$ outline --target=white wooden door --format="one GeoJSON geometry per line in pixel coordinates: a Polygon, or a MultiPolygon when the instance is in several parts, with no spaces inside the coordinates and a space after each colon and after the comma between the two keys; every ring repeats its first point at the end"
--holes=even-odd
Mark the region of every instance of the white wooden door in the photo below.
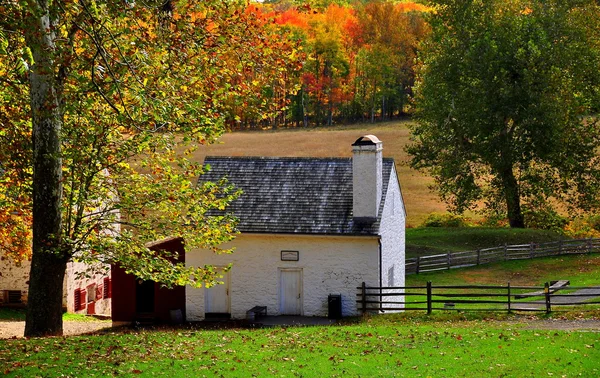
{"type": "Polygon", "coordinates": [[[293,270],[286,269],[280,271],[280,315],[302,315],[302,270],[295,269],[293,270]]]}
{"type": "Polygon", "coordinates": [[[218,280],[223,282],[223,284],[217,284],[205,290],[205,313],[230,313],[229,281],[229,272],[223,274],[223,278],[218,280]]]}

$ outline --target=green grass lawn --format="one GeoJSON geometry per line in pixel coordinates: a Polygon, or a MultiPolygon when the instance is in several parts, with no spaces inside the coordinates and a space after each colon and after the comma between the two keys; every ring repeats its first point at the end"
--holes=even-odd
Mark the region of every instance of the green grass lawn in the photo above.
{"type": "MultiPolygon", "coordinates": [[[[467,268],[455,269],[411,275],[406,276],[406,286],[425,286],[429,280],[433,286],[494,285],[506,286],[509,281],[512,287],[519,286],[543,286],[545,282],[560,280],[569,280],[571,286],[581,287],[600,286],[600,255],[596,254],[589,255],[574,255],[523,260],[515,260],[467,268]]],[[[434,308],[441,308],[445,302],[453,302],[457,300],[494,300],[507,301],[507,289],[434,289],[432,299],[444,302],[432,304],[434,308]],[[503,294],[503,297],[466,297],[448,298],[434,295],[437,293],[444,294],[472,294],[476,293],[489,294],[503,294]]],[[[505,311],[507,305],[499,304],[466,304],[456,303],[456,308],[467,309],[494,309],[500,311],[505,311]]],[[[426,300],[425,289],[412,289],[407,292],[424,294],[420,295],[406,296],[406,301],[412,303],[426,300]]],[[[543,299],[543,297],[533,297],[518,299],[512,298],[512,303],[515,304],[543,299]]],[[[526,289],[518,290],[513,289],[512,294],[533,292],[526,289]]],[[[553,307],[553,311],[562,310],[568,310],[565,306],[553,307]]],[[[560,295],[574,291],[567,288],[560,291],[560,295]]],[[[408,305],[414,307],[425,308],[426,304],[408,305]]],[[[584,308],[597,312],[598,306],[584,308]]],[[[571,309],[575,311],[583,310],[580,305],[571,309]]]]}
{"type": "Polygon", "coordinates": [[[410,228],[406,230],[406,258],[428,255],[452,252],[458,252],[499,246],[505,243],[510,244],[523,244],[533,242],[540,243],[560,240],[561,236],[560,234],[545,230],[525,229],[495,228],[473,227],[449,228],[430,227],[426,228],[410,228]]]}
{"type": "MultiPolygon", "coordinates": [[[[10,308],[0,307],[0,321],[25,321],[25,317],[26,309],[14,309],[10,308]]],[[[81,314],[63,313],[63,321],[98,321],[100,320],[94,317],[81,314]]]]}
{"type": "Polygon", "coordinates": [[[515,286],[538,286],[553,280],[569,280],[572,286],[600,286],[600,255],[596,254],[573,255],[521,260],[516,260],[483,265],[472,267],[417,274],[406,275],[406,286],[413,286],[425,285],[427,281],[431,281],[434,285],[504,285],[508,282],[515,286]]]}
{"type": "Polygon", "coordinates": [[[450,377],[464,376],[491,377],[514,376],[594,376],[599,375],[600,333],[527,330],[520,324],[467,320],[442,321],[437,319],[416,322],[404,317],[391,315],[368,318],[356,324],[322,327],[255,329],[142,331],[79,337],[21,340],[0,340],[0,365],[3,373],[13,377],[46,376],[144,376],[193,377],[212,376],[239,377],[257,376],[308,377],[338,376],[353,377],[363,376],[450,377]]]}
{"type": "Polygon", "coordinates": [[[17,309],[2,307],[0,307],[0,321],[24,321],[25,319],[25,309],[17,309]]]}

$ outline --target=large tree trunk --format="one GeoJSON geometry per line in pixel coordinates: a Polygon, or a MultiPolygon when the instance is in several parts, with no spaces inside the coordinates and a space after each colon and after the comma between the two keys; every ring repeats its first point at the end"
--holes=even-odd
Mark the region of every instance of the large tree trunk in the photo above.
{"type": "Polygon", "coordinates": [[[68,258],[62,251],[60,234],[61,230],[62,166],[60,136],[62,124],[60,105],[60,88],[54,65],[53,57],[55,50],[55,37],[49,14],[48,4],[39,0],[37,10],[29,15],[29,22],[26,35],[28,45],[32,52],[34,63],[30,71],[30,95],[33,129],[33,246],[25,332],[25,336],[62,335],[62,299],[64,275],[68,258]]]}
{"type": "Polygon", "coordinates": [[[507,212],[510,228],[524,228],[525,226],[520,204],[520,196],[518,183],[514,175],[512,167],[506,168],[501,172],[505,199],[507,207],[507,212]]]}

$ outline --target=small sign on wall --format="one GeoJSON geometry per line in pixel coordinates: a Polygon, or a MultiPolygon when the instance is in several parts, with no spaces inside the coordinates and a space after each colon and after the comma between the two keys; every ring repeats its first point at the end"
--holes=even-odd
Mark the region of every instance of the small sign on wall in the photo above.
{"type": "Polygon", "coordinates": [[[281,251],[281,260],[284,261],[299,261],[299,251],[281,251]]]}

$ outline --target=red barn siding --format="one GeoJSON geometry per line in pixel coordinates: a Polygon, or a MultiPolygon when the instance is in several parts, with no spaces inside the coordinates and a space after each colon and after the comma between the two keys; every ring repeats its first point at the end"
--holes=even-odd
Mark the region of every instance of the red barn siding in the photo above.
{"type": "MultiPolygon", "coordinates": [[[[137,317],[136,306],[136,278],[132,275],[125,273],[125,270],[117,266],[112,266],[110,284],[112,300],[112,318],[113,322],[130,322],[135,321],[137,317]]],[[[171,289],[161,288],[161,283],[154,283],[154,318],[158,321],[167,323],[171,321],[170,310],[180,309],[185,317],[185,287],[178,286],[171,289]]],[[[163,250],[171,252],[178,252],[179,256],[179,261],[185,262],[185,256],[182,238],[175,238],[163,241],[153,245],[150,249],[155,250],[163,250]]]]}

